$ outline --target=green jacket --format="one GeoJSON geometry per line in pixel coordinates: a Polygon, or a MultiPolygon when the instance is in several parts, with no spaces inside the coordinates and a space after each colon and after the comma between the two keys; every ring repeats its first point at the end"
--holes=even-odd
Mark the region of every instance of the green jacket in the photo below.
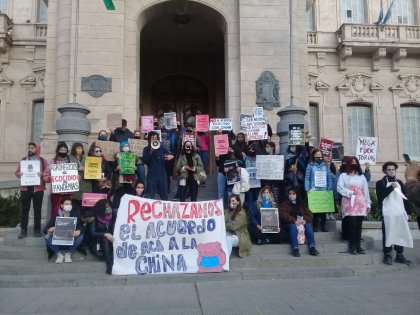
{"type": "MultiPolygon", "coordinates": [[[[181,179],[187,179],[188,177],[188,171],[182,169],[183,167],[187,165],[187,159],[185,155],[180,155],[177,162],[176,168],[179,175],[181,179]]],[[[200,173],[203,169],[203,164],[200,157],[196,152],[192,157],[193,163],[193,167],[195,167],[196,168],[194,173],[193,174],[195,181],[199,180],[199,175],[200,173]]]]}
{"type": "MultiPolygon", "coordinates": [[[[82,201],[82,194],[85,193],[91,193],[92,191],[92,180],[88,180],[84,179],[84,171],[78,171],[80,177],[79,184],[79,191],[73,192],[72,194],[72,198],[78,200],[82,201]]],[[[76,157],[72,156],[70,156],[70,161],[71,163],[75,163],[79,166],[77,167],[84,166],[85,166],[85,163],[86,157],[84,156],[81,162],[76,157]]]]}
{"type": "Polygon", "coordinates": [[[251,250],[251,242],[247,226],[248,225],[247,220],[247,216],[245,210],[243,209],[239,212],[232,223],[227,223],[232,213],[227,208],[225,211],[225,218],[226,230],[237,235],[239,240],[239,256],[244,257],[249,255],[251,250]]]}

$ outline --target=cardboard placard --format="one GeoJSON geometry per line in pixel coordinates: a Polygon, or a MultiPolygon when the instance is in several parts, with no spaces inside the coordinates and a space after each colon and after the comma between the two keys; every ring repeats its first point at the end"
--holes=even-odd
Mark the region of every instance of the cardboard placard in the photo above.
{"type": "Polygon", "coordinates": [[[209,115],[196,115],[196,131],[199,132],[205,132],[209,131],[209,115]]]}
{"type": "Polygon", "coordinates": [[[115,161],[115,156],[119,151],[120,153],[120,146],[118,142],[96,140],[95,143],[96,146],[100,147],[102,151],[102,155],[104,156],[107,161],[115,161]]]}
{"type": "Polygon", "coordinates": [[[41,181],[41,177],[37,174],[40,172],[40,161],[38,160],[23,160],[21,161],[20,162],[20,172],[22,172],[23,173],[20,179],[21,186],[35,186],[40,185],[41,181]]]}
{"type": "Polygon", "coordinates": [[[309,191],[307,192],[308,198],[308,206],[312,213],[326,213],[335,212],[334,201],[333,191],[331,190],[321,190],[319,191],[309,191]]]}
{"type": "Polygon", "coordinates": [[[257,179],[276,180],[284,180],[284,155],[256,155],[256,164],[257,172],[256,177],[257,179]]]}
{"type": "Polygon", "coordinates": [[[255,167],[247,167],[246,169],[249,174],[249,184],[250,188],[261,188],[261,180],[256,178],[257,170],[257,168],[255,167]]]}
{"type": "Polygon", "coordinates": [[[228,135],[227,134],[224,134],[220,135],[215,135],[214,137],[214,141],[215,155],[218,156],[228,153],[229,143],[228,135]]]}
{"type": "Polygon", "coordinates": [[[77,163],[64,163],[62,164],[50,164],[51,176],[51,185],[53,193],[64,193],[76,191],[79,191],[79,182],[78,167],[77,163]]]}
{"type": "Polygon", "coordinates": [[[95,157],[90,156],[86,157],[85,162],[84,179],[101,179],[102,177],[102,158],[100,157],[95,157]]]}
{"type": "Polygon", "coordinates": [[[304,124],[289,124],[289,145],[305,145],[305,141],[304,124]]]}
{"type": "Polygon", "coordinates": [[[319,146],[319,151],[320,149],[324,158],[332,158],[332,154],[334,143],[334,142],[335,141],[324,138],[321,138],[319,146]]]}
{"type": "Polygon", "coordinates": [[[361,165],[368,163],[371,165],[376,165],[377,148],[377,144],[378,140],[376,137],[363,137],[359,136],[357,140],[357,148],[356,155],[354,155],[358,158],[361,165]]]}
{"type": "Polygon", "coordinates": [[[138,157],[142,157],[144,148],[148,146],[148,142],[147,140],[135,139],[128,139],[129,144],[130,146],[131,152],[135,153],[138,157]]]}
{"type": "Polygon", "coordinates": [[[233,123],[231,118],[211,118],[209,122],[210,122],[210,125],[209,130],[212,131],[216,131],[220,130],[227,131],[231,131],[233,128],[233,123]]]}
{"type": "Polygon", "coordinates": [[[108,113],[107,116],[107,127],[113,130],[117,128],[122,126],[122,114],[120,113],[108,113]]]}
{"type": "Polygon", "coordinates": [[[154,117],[152,116],[141,116],[141,132],[144,133],[148,133],[148,132],[153,130],[154,128],[154,117]]]}
{"type": "Polygon", "coordinates": [[[253,117],[256,118],[263,118],[264,116],[264,111],[263,107],[254,107],[253,112],[253,117]]]}
{"type": "Polygon", "coordinates": [[[259,140],[263,140],[268,138],[267,124],[265,119],[263,118],[252,118],[249,122],[247,129],[247,137],[248,141],[259,140]]]}
{"type": "Polygon", "coordinates": [[[174,112],[170,112],[168,113],[164,113],[164,125],[167,130],[175,129],[177,128],[176,113],[174,112]]]}
{"type": "Polygon", "coordinates": [[[96,202],[100,200],[107,199],[107,194],[95,193],[83,193],[82,196],[82,206],[85,207],[93,207],[96,203],[96,202]]]}

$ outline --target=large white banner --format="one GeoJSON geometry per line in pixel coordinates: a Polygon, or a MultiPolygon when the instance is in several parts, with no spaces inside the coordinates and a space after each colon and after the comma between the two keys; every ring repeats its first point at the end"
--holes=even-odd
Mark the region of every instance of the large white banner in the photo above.
{"type": "Polygon", "coordinates": [[[256,179],[275,180],[284,180],[284,155],[256,155],[256,179]]]}
{"type": "Polygon", "coordinates": [[[221,272],[229,270],[229,260],[226,242],[226,233],[222,200],[217,200],[198,202],[175,202],[147,199],[125,194],[121,200],[114,231],[114,261],[112,275],[187,273],[221,272]]]}

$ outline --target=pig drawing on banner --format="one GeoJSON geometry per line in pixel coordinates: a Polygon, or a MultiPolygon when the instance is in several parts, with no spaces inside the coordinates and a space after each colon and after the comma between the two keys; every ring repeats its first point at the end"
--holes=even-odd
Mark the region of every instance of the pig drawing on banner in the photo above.
{"type": "Polygon", "coordinates": [[[114,232],[114,259],[112,275],[124,275],[135,274],[139,275],[154,274],[219,272],[229,271],[229,261],[222,199],[198,202],[176,202],[146,199],[125,194],[122,199],[117,215],[114,232]]]}

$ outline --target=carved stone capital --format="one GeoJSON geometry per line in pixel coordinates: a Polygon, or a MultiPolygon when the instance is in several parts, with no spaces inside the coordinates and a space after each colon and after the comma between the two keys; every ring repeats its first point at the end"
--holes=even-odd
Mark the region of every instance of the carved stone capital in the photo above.
{"type": "Polygon", "coordinates": [[[392,56],[392,71],[399,71],[400,69],[399,65],[399,61],[407,56],[407,50],[404,48],[400,48],[399,50],[398,48],[392,56]]]}
{"type": "Polygon", "coordinates": [[[338,52],[339,62],[339,70],[342,71],[347,70],[346,59],[351,56],[352,56],[352,47],[344,46],[340,47],[338,52]]]}
{"type": "Polygon", "coordinates": [[[372,70],[375,71],[379,71],[380,69],[380,60],[384,58],[386,55],[386,48],[379,48],[373,52],[372,57],[372,70]]]}

